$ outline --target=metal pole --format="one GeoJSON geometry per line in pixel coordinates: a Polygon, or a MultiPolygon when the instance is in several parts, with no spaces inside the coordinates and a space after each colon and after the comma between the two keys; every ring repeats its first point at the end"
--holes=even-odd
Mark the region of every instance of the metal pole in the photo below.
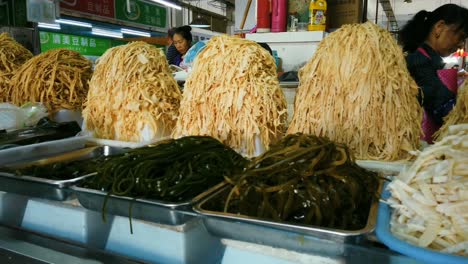
{"type": "Polygon", "coordinates": [[[375,24],[377,24],[378,20],[378,14],[379,4],[379,0],[376,0],[376,9],[375,20],[375,24]]]}

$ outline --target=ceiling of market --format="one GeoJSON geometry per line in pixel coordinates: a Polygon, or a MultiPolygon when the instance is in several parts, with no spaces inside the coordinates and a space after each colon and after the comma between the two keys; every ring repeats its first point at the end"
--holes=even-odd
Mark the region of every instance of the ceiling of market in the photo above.
{"type": "MultiPolygon", "coordinates": [[[[398,27],[400,28],[406,24],[418,11],[423,10],[431,11],[442,5],[449,3],[452,3],[468,7],[468,0],[410,0],[411,3],[407,3],[403,0],[388,0],[391,6],[397,22],[398,27]]],[[[367,16],[369,20],[375,21],[377,0],[368,0],[368,11],[367,16]]],[[[387,27],[388,20],[383,10],[381,5],[379,3],[379,9],[377,18],[377,22],[384,27],[387,27]]]]}

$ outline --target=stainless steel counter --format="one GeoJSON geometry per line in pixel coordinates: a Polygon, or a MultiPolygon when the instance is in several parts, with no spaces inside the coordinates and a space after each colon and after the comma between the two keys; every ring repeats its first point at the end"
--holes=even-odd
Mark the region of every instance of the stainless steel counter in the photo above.
{"type": "Polygon", "coordinates": [[[278,230],[276,236],[300,245],[300,247],[282,248],[262,238],[260,242],[254,239],[265,234],[257,228],[253,234],[252,227],[245,223],[235,223],[237,232],[252,233],[252,238],[249,242],[229,239],[210,234],[204,224],[201,217],[197,217],[182,226],[171,226],[134,219],[133,224],[134,233],[130,234],[128,217],[109,216],[106,223],[102,222],[101,213],[85,209],[72,200],[67,202],[50,201],[13,194],[0,192],[0,263],[73,263],[142,263],[165,263],[169,264],[198,263],[234,264],[241,263],[289,264],[298,263],[325,263],[329,264],[354,263],[407,263],[416,264],[416,260],[391,251],[380,245],[372,242],[356,244],[345,244],[278,230]]]}
{"type": "Polygon", "coordinates": [[[122,264],[143,263],[131,260],[129,258],[115,255],[108,252],[104,252],[89,248],[86,248],[73,243],[62,240],[15,228],[0,225],[0,263],[7,264],[25,264],[23,263],[34,264],[50,263],[85,264],[108,263],[122,264]]]}

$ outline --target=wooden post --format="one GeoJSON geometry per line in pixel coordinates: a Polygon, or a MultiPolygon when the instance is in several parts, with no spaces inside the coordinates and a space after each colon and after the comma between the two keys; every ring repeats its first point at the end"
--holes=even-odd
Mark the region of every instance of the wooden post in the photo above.
{"type": "Polygon", "coordinates": [[[253,0],[248,0],[246,8],[244,12],[243,18],[240,26],[240,30],[243,30],[246,20],[248,13],[249,12],[252,1],[253,0]]]}

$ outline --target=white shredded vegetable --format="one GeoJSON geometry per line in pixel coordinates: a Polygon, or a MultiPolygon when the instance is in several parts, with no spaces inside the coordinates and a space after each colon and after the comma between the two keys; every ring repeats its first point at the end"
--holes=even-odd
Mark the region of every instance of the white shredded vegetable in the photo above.
{"type": "Polygon", "coordinates": [[[468,167],[466,162],[468,157],[468,127],[465,123],[447,129],[448,133],[442,140],[422,151],[412,166],[400,173],[387,187],[391,193],[391,197],[386,201],[393,209],[391,220],[391,231],[398,237],[411,243],[446,253],[468,256],[468,167]]]}

